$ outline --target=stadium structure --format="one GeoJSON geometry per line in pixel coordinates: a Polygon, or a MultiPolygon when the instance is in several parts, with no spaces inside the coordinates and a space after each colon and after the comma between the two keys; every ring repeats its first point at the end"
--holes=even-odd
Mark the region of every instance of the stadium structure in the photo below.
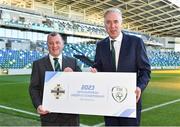
{"type": "MultiPolygon", "coordinates": [[[[108,36],[103,25],[103,14],[105,10],[112,7],[116,7],[122,10],[123,20],[123,31],[128,34],[134,35],[142,38],[145,43],[152,70],[174,70],[179,71],[180,67],[180,4],[179,0],[1,0],[0,3],[0,75],[22,75],[31,73],[32,62],[48,54],[46,38],[49,33],[54,31],[60,33],[65,41],[65,45],[63,53],[68,56],[76,58],[81,69],[84,70],[92,65],[94,60],[96,46],[96,42],[108,36]]],[[[4,102],[0,100],[0,104],[4,102]]]]}
{"type": "Polygon", "coordinates": [[[0,63],[1,73],[21,72],[20,69],[25,73],[25,69],[31,69],[33,61],[42,57],[47,54],[46,37],[49,32],[55,31],[62,34],[66,44],[64,54],[69,56],[78,58],[81,68],[91,66],[94,57],[95,45],[97,41],[107,36],[103,25],[103,18],[102,14],[105,9],[115,6],[122,9],[124,21],[124,32],[141,37],[144,41],[147,47],[147,52],[153,68],[161,69],[162,68],[168,69],[177,68],[180,66],[180,53],[175,51],[176,47],[180,41],[177,25],[179,21],[177,15],[179,16],[178,5],[174,4],[169,1],[156,1],[158,0],[148,1],[143,0],[137,1],[132,1],[122,2],[114,0],[110,1],[108,0],[103,2],[99,1],[81,1],[77,2],[73,1],[45,1],[27,0],[29,1],[13,0],[10,2],[7,0],[2,0],[0,8],[1,21],[0,52],[0,63]],[[94,19],[90,17],[94,15],[99,15],[94,19]],[[159,16],[158,16],[154,13],[159,13],[159,16]],[[168,14],[164,13],[166,10],[168,14]],[[95,6],[92,6],[94,2],[95,6]]]}

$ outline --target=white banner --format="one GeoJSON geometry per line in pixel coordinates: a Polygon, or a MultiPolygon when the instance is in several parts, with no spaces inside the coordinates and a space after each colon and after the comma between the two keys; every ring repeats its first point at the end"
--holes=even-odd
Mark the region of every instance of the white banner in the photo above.
{"type": "Polygon", "coordinates": [[[135,92],[136,86],[136,73],[105,73],[99,72],[95,73],[89,72],[46,72],[44,88],[43,101],[43,105],[48,111],[53,112],[62,113],[85,114],[92,115],[115,116],[127,117],[136,118],[136,96],[135,92]]]}

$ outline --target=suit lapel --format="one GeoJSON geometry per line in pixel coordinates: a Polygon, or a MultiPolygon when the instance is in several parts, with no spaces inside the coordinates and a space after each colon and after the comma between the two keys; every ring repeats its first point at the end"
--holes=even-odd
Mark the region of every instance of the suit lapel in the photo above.
{"type": "Polygon", "coordinates": [[[120,71],[120,67],[122,64],[122,62],[126,53],[128,50],[128,39],[126,35],[124,33],[123,36],[122,41],[119,54],[118,65],[117,71],[120,71]]]}
{"type": "Polygon", "coordinates": [[[62,66],[61,64],[62,68],[61,66],[63,72],[65,66],[63,65],[66,65],[66,58],[65,60],[64,56],[62,56],[62,66]]]}
{"type": "Polygon", "coordinates": [[[49,56],[48,54],[45,58],[45,63],[44,61],[47,71],[53,71],[53,68],[50,61],[49,56]]]}
{"type": "Polygon", "coordinates": [[[64,56],[62,56],[62,72],[67,65],[67,58],[64,56]]]}
{"type": "Polygon", "coordinates": [[[104,55],[102,56],[107,56],[103,58],[105,59],[105,58],[108,60],[104,60],[108,62],[107,65],[110,65],[107,67],[111,68],[109,69],[115,71],[116,70],[114,66],[113,66],[111,54],[110,47],[110,39],[108,38],[106,38],[103,43],[103,45],[102,50],[103,48],[102,52],[104,55]]]}

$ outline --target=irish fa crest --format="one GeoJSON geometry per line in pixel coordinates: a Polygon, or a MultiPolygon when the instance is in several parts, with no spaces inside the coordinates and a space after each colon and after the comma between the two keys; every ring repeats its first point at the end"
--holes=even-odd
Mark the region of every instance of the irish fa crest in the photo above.
{"type": "Polygon", "coordinates": [[[56,97],[54,98],[58,99],[64,95],[65,93],[65,91],[62,86],[63,85],[57,84],[56,88],[55,86],[53,90],[51,90],[51,93],[56,97]]]}
{"type": "Polygon", "coordinates": [[[118,86],[116,86],[112,88],[112,96],[115,101],[119,103],[123,102],[126,98],[127,96],[127,88],[125,88],[118,86]]]}

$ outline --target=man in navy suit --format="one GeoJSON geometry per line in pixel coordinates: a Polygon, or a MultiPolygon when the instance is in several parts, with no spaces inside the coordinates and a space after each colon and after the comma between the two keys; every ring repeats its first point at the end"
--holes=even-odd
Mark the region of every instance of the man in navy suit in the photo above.
{"type": "Polygon", "coordinates": [[[104,22],[106,30],[109,36],[101,41],[97,43],[96,53],[95,58],[95,63],[91,71],[94,72],[133,72],[137,73],[137,85],[135,93],[136,93],[137,109],[137,118],[112,117],[106,116],[105,117],[105,125],[108,126],[139,126],[140,124],[141,110],[141,96],[142,92],[146,87],[150,79],[150,73],[151,73],[149,61],[147,56],[145,47],[143,42],[141,38],[135,37],[137,36],[128,35],[122,32],[122,14],[120,10],[116,8],[110,8],[105,12],[104,17],[104,22]]]}
{"type": "Polygon", "coordinates": [[[58,33],[55,32],[48,34],[47,41],[49,53],[48,55],[34,62],[33,61],[33,66],[32,70],[31,79],[29,90],[32,101],[34,106],[37,110],[38,114],[40,114],[41,121],[41,125],[44,126],[79,126],[79,115],[75,114],[55,113],[51,113],[46,110],[42,105],[43,92],[44,86],[45,72],[48,71],[59,71],[61,70],[65,72],[80,71],[80,69],[77,65],[76,59],[61,55],[64,47],[64,42],[62,38],[58,33]]]}

